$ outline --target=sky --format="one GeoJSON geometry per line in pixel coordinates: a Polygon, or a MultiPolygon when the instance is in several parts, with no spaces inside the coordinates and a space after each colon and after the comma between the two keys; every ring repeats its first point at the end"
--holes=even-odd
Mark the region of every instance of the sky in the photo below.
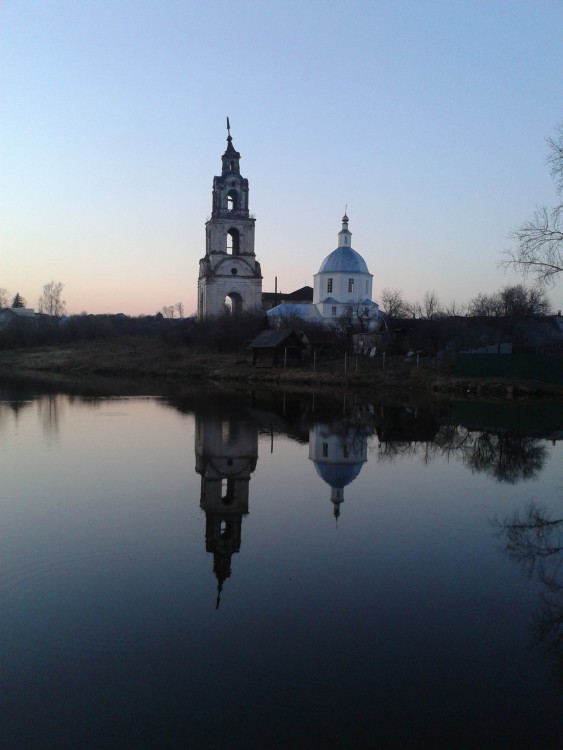
{"type": "MultiPolygon", "coordinates": [[[[229,116],[234,145],[241,154],[241,172],[250,183],[250,210],[256,217],[256,254],[263,270],[263,290],[289,292],[312,282],[323,259],[334,249],[346,206],[353,246],[364,258],[372,275],[375,302],[384,288],[398,289],[408,301],[420,301],[429,290],[446,306],[523,281],[519,275],[498,268],[502,250],[511,246],[510,231],[532,217],[536,206],[554,204],[557,195],[546,163],[547,141],[563,118],[563,1],[557,0],[260,0],[5,0],[0,4],[0,286],[36,307],[44,283],[62,281],[68,312],[152,314],[181,300],[187,315],[195,312],[199,260],[205,253],[205,221],[210,217],[212,177],[220,173],[229,116]]],[[[554,310],[563,308],[562,282],[548,294],[554,310]]]]}

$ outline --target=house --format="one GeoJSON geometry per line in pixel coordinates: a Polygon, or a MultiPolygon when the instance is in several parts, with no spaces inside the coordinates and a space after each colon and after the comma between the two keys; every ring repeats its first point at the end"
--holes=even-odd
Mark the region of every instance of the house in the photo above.
{"type": "Polygon", "coordinates": [[[27,323],[36,322],[40,316],[31,308],[19,308],[7,307],[0,310],[0,329],[9,327],[14,324],[21,321],[27,323]]]}
{"type": "Polygon", "coordinates": [[[262,309],[268,310],[282,304],[310,304],[313,300],[313,288],[306,285],[297,290],[288,294],[280,292],[262,292],[262,309]]]}
{"type": "Polygon", "coordinates": [[[292,329],[282,329],[280,330],[269,330],[263,331],[248,345],[253,353],[253,366],[258,367],[270,367],[302,364],[302,353],[308,343],[303,335],[292,329]]]}

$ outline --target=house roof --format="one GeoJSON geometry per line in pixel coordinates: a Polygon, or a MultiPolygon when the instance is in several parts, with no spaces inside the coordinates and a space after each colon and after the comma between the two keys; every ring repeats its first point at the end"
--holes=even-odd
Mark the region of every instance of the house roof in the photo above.
{"type": "Polygon", "coordinates": [[[297,345],[304,346],[304,345],[301,339],[293,329],[282,329],[280,330],[269,330],[263,331],[249,344],[249,348],[276,348],[282,344],[291,342],[292,345],[297,345]]]}
{"type": "Polygon", "coordinates": [[[32,316],[36,314],[32,308],[23,308],[5,307],[7,308],[2,308],[1,312],[6,315],[11,314],[18,317],[32,316]]]}
{"type": "Polygon", "coordinates": [[[284,300],[305,300],[312,301],[313,297],[313,288],[307,285],[305,285],[299,289],[289,294],[282,295],[284,300]]]}

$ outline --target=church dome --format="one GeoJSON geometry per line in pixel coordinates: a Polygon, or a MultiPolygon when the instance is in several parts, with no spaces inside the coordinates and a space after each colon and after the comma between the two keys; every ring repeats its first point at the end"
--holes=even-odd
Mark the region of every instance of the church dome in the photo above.
{"type": "Polygon", "coordinates": [[[369,273],[367,265],[361,255],[350,247],[339,247],[327,256],[323,261],[318,273],[369,273]]]}
{"type": "Polygon", "coordinates": [[[362,468],[362,462],[346,463],[338,463],[338,464],[315,461],[315,468],[319,477],[323,479],[330,487],[342,489],[356,479],[362,468]]]}

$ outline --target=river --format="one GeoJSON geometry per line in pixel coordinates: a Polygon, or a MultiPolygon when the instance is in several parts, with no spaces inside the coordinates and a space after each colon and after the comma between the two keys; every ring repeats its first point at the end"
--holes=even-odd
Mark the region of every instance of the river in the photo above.
{"type": "Polygon", "coordinates": [[[309,394],[198,392],[188,390],[157,397],[0,381],[0,721],[2,746],[11,750],[57,749],[284,748],[555,748],[563,746],[563,468],[561,405],[547,403],[399,402],[309,394]]]}

